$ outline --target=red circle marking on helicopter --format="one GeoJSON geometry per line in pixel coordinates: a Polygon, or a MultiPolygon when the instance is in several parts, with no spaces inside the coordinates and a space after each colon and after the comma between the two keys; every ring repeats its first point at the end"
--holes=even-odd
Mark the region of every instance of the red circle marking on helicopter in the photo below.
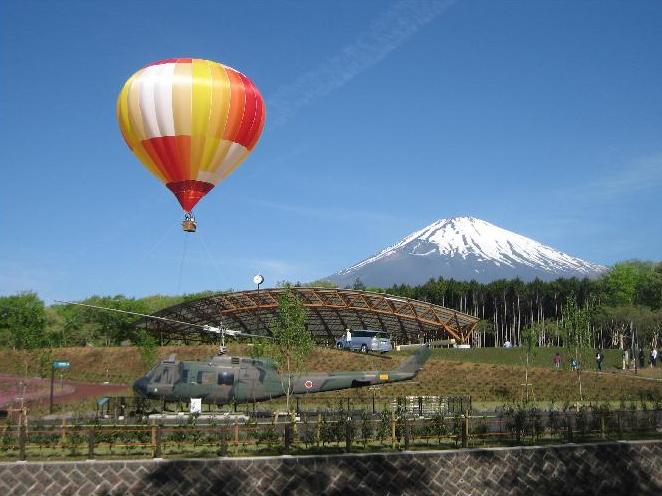
{"type": "Polygon", "coordinates": [[[308,389],[312,388],[313,386],[313,382],[309,380],[307,380],[304,384],[304,386],[308,389]]]}

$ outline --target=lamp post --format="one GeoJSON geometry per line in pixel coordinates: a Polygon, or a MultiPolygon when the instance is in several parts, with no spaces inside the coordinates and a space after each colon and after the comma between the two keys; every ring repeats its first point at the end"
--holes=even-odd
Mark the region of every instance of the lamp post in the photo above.
{"type": "Polygon", "coordinates": [[[51,372],[50,391],[49,414],[53,413],[54,387],[54,383],[55,371],[57,369],[66,369],[70,367],[69,361],[63,360],[54,360],[51,365],[51,372]]]}
{"type": "Polygon", "coordinates": [[[257,289],[259,293],[259,291],[260,285],[264,282],[264,278],[262,275],[258,274],[253,277],[253,282],[257,285],[257,289]]]}
{"type": "Polygon", "coordinates": [[[253,281],[257,286],[257,305],[258,303],[257,316],[259,325],[261,326],[262,324],[260,316],[260,301],[259,292],[260,286],[264,281],[264,277],[260,274],[258,274],[253,277],[253,281]]]}

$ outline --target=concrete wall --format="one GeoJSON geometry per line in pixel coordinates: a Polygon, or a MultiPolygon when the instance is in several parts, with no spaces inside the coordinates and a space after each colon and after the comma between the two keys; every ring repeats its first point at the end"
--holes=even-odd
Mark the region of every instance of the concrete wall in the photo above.
{"type": "Polygon", "coordinates": [[[217,459],[0,463],[0,495],[121,495],[294,494],[327,495],[430,494],[511,495],[528,494],[560,496],[570,494],[632,494],[636,495],[659,494],[662,489],[662,441],[628,442],[540,447],[413,452],[387,454],[217,459]]]}

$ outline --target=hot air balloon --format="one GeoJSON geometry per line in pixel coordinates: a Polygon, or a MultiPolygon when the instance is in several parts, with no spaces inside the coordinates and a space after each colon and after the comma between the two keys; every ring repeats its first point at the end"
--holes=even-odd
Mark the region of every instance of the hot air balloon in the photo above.
{"type": "Polygon", "coordinates": [[[126,81],[117,99],[117,117],[122,134],[128,146],[147,169],[173,192],[185,212],[183,227],[185,231],[195,232],[196,224],[192,211],[197,202],[242,163],[254,148],[261,134],[265,119],[265,104],[257,88],[245,75],[225,65],[205,59],[178,58],[158,61],[139,70],[126,81]]]}

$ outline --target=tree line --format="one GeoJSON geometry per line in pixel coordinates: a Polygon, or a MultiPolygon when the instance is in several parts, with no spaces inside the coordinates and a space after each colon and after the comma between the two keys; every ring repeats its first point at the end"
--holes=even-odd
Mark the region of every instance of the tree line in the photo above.
{"type": "MultiPolygon", "coordinates": [[[[474,281],[467,282],[443,279],[432,279],[420,286],[397,285],[383,290],[388,293],[421,300],[462,311],[482,319],[472,338],[475,346],[502,346],[508,341],[514,345],[523,343],[523,330],[532,327],[536,329],[538,345],[564,346],[568,344],[568,312],[575,307],[586,315],[587,338],[593,348],[657,347],[662,331],[662,263],[630,261],[616,264],[601,277],[594,279],[559,279],[547,282],[542,281],[500,280],[485,284],[474,281]]],[[[354,286],[361,286],[360,280],[354,286]]]]}
{"type": "MultiPolygon", "coordinates": [[[[116,346],[125,343],[152,346],[152,337],[145,332],[134,327],[137,317],[131,315],[97,310],[74,305],[56,303],[48,306],[33,292],[23,292],[15,295],[0,297],[0,347],[16,349],[32,349],[48,347],[93,346],[116,346]]],[[[131,298],[123,295],[107,296],[93,296],[80,301],[81,303],[145,314],[150,314],[167,307],[217,293],[212,291],[206,291],[178,296],[155,295],[142,298],[131,298]]]]}
{"type": "MultiPolygon", "coordinates": [[[[566,346],[571,343],[567,332],[569,311],[575,308],[586,316],[586,339],[593,348],[632,348],[636,346],[649,349],[657,345],[662,333],[662,263],[631,261],[616,264],[602,277],[595,279],[560,279],[548,282],[541,281],[501,280],[485,284],[474,281],[467,282],[438,278],[419,286],[398,285],[387,288],[366,287],[360,280],[355,281],[354,288],[412,298],[444,306],[473,315],[481,319],[472,337],[473,346],[503,346],[507,341],[516,346],[524,342],[526,329],[534,327],[538,346],[566,346]]],[[[136,317],[63,304],[46,305],[35,292],[25,292],[0,298],[0,346],[18,349],[63,346],[110,346],[130,342],[134,344],[149,344],[149,335],[133,327],[136,317]]],[[[89,304],[147,314],[175,304],[207,296],[216,292],[207,291],[179,296],[158,295],[141,298],[130,298],[122,295],[110,296],[93,296],[80,302],[89,304]]],[[[332,286],[326,281],[315,281],[305,286],[332,286]]]]}

